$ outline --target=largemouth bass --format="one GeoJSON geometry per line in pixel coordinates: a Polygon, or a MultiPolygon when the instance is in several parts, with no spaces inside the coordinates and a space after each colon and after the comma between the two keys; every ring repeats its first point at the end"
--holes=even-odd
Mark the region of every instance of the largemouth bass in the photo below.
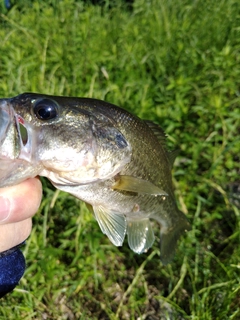
{"type": "Polygon", "coordinates": [[[174,154],[167,151],[165,140],[165,135],[162,129],[152,122],[142,120],[123,109],[109,103],[95,99],[52,96],[33,93],[25,93],[12,98],[0,99],[0,188],[16,184],[30,177],[41,176],[47,177],[56,188],[67,192],[82,200],[91,208],[102,231],[114,245],[121,246],[126,235],[131,249],[137,253],[146,252],[152,245],[155,239],[150,220],[154,218],[160,225],[160,241],[161,259],[164,264],[168,263],[172,258],[179,238],[190,226],[184,214],[178,210],[175,200],[172,183],[171,169],[174,159],[174,154]]]}

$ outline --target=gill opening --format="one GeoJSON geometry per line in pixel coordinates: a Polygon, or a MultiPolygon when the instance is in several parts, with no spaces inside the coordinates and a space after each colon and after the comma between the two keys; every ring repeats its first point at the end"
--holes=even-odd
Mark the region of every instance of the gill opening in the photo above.
{"type": "Polygon", "coordinates": [[[27,130],[23,124],[19,123],[19,131],[23,146],[27,146],[26,145],[28,141],[28,134],[27,130]]]}

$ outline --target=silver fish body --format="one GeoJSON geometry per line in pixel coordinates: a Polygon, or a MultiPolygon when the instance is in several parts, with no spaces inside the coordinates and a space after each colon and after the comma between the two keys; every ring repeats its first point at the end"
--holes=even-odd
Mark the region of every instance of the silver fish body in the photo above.
{"type": "Polygon", "coordinates": [[[75,196],[87,203],[92,209],[102,231],[117,246],[121,246],[127,234],[130,249],[138,253],[146,252],[152,245],[154,241],[154,236],[150,219],[158,221],[161,226],[161,258],[164,264],[171,260],[176,247],[177,241],[181,234],[190,229],[187,219],[177,208],[172,187],[171,169],[174,156],[166,150],[164,133],[159,127],[150,122],[141,120],[128,112],[114,105],[96,99],[49,96],[31,93],[26,93],[16,97],[0,100],[0,187],[8,186],[37,175],[44,176],[51,180],[54,186],[75,196]]]}

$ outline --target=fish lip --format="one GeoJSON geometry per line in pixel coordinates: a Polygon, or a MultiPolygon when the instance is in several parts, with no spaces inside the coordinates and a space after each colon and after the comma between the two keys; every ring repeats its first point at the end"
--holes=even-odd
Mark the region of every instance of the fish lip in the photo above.
{"type": "Polygon", "coordinates": [[[17,158],[19,154],[19,141],[18,132],[16,127],[14,114],[14,110],[11,104],[11,99],[0,99],[0,159],[3,160],[7,160],[11,159],[12,160],[17,158]]]}
{"type": "Polygon", "coordinates": [[[0,157],[2,159],[16,159],[16,158],[20,159],[29,160],[31,156],[31,142],[28,125],[27,124],[22,117],[15,112],[12,99],[0,99],[0,148],[1,152],[0,157]],[[12,140],[9,146],[9,142],[8,144],[1,149],[1,148],[8,139],[12,140]],[[21,126],[25,128],[25,138],[23,135],[21,128],[21,126]],[[10,138],[12,134],[12,139],[10,138]]]}
{"type": "Polygon", "coordinates": [[[7,131],[8,133],[9,128],[14,120],[14,115],[11,108],[8,103],[9,100],[7,99],[0,99],[0,141],[1,143],[5,140],[6,136],[7,131]]]}

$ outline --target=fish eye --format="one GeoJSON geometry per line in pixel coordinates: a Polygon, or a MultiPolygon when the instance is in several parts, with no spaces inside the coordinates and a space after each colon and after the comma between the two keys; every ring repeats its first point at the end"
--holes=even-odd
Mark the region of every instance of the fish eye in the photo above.
{"type": "Polygon", "coordinates": [[[58,115],[59,108],[57,104],[57,103],[52,100],[48,99],[44,98],[46,99],[42,99],[36,100],[33,106],[33,111],[37,118],[44,121],[46,120],[50,120],[56,118],[58,115]]]}

